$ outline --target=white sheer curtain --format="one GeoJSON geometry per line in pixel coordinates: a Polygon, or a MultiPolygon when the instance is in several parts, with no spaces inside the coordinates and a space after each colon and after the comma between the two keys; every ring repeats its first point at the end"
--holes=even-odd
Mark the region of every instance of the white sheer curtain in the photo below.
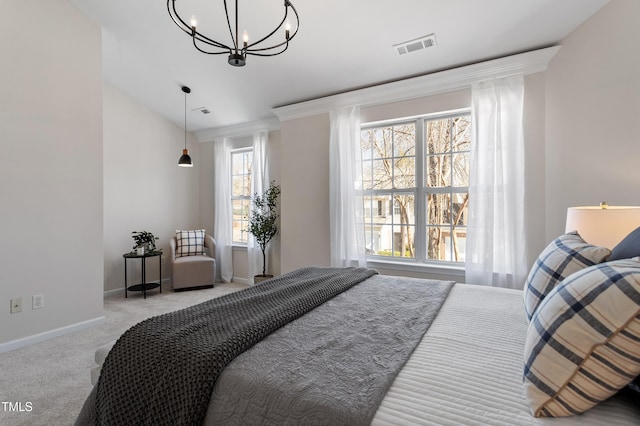
{"type": "MultiPolygon", "coordinates": [[[[251,184],[251,195],[257,194],[262,195],[269,185],[269,177],[267,155],[268,133],[264,131],[253,134],[253,154],[251,184]]],[[[249,234],[247,243],[248,259],[249,279],[252,280],[254,276],[262,274],[263,270],[263,259],[262,252],[253,235],[249,234]]],[[[268,273],[269,268],[267,255],[265,269],[268,273]]]]}
{"type": "Polygon", "coordinates": [[[358,107],[348,107],[330,112],[330,253],[331,266],[339,267],[354,266],[366,266],[365,235],[363,220],[363,203],[362,196],[358,191],[361,187],[361,171],[360,124],[360,112],[358,107]]]}
{"type": "Polygon", "coordinates": [[[231,144],[228,138],[214,141],[214,178],[215,182],[214,191],[214,237],[216,241],[216,262],[220,277],[225,282],[231,282],[233,275],[232,244],[231,189],[230,176],[231,144]]]}
{"type": "Polygon", "coordinates": [[[472,123],[473,141],[470,156],[469,209],[466,248],[466,282],[501,287],[522,289],[527,275],[524,212],[525,171],[524,166],[523,108],[524,81],[522,75],[477,83],[472,86],[472,123]]]}

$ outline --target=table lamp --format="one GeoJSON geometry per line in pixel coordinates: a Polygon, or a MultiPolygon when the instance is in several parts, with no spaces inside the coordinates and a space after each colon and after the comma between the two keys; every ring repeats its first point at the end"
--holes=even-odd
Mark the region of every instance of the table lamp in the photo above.
{"type": "Polygon", "coordinates": [[[565,232],[577,231],[584,240],[591,244],[606,247],[610,249],[614,247],[626,236],[640,225],[640,206],[608,206],[606,202],[602,202],[599,206],[592,206],[572,207],[568,208],[567,212],[565,232]]]}

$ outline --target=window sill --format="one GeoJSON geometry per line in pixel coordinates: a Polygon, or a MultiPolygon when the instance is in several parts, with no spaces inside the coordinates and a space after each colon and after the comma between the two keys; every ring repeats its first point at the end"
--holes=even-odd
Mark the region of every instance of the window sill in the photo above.
{"type": "Polygon", "coordinates": [[[373,268],[386,269],[396,271],[401,271],[432,275],[444,275],[454,277],[460,282],[464,281],[465,275],[465,268],[463,263],[453,265],[437,264],[433,263],[429,264],[425,263],[404,262],[373,259],[371,260],[367,260],[367,266],[373,268]]]}
{"type": "Polygon", "coordinates": [[[237,244],[232,244],[232,251],[242,251],[246,252],[247,250],[247,245],[237,244]]]}

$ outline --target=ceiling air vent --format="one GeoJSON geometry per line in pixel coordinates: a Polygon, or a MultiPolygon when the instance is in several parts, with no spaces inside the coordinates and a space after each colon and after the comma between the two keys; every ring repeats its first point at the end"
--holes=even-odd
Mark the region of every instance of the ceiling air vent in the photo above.
{"type": "Polygon", "coordinates": [[[393,49],[397,55],[402,55],[416,51],[436,46],[436,41],[435,34],[431,34],[429,35],[405,42],[393,45],[393,49]]]}
{"type": "Polygon", "coordinates": [[[204,107],[200,107],[192,109],[192,111],[199,111],[204,114],[209,114],[210,112],[210,110],[203,106],[204,107]]]}

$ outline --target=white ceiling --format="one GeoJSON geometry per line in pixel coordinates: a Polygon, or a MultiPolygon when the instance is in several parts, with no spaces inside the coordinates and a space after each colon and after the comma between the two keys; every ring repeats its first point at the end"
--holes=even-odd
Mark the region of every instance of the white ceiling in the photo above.
{"type": "MultiPolygon", "coordinates": [[[[179,87],[186,85],[193,89],[187,100],[188,110],[205,107],[211,111],[207,116],[197,111],[188,111],[187,126],[191,132],[271,118],[274,107],[441,70],[556,44],[605,4],[608,0],[376,0],[291,0],[300,15],[300,31],[283,55],[267,58],[250,56],[244,68],[229,66],[225,55],[207,55],[197,52],[186,35],[170,20],[165,0],[69,0],[103,27],[103,71],[105,80],[180,126],[184,123],[184,95],[179,87]],[[398,57],[391,45],[431,34],[436,34],[437,46],[398,57]]],[[[283,10],[283,0],[240,0],[240,31],[246,29],[250,35],[270,31],[280,21],[283,10]]],[[[202,28],[216,19],[202,9],[223,0],[177,0],[177,8],[187,11],[183,19],[189,20],[194,11],[202,28]]],[[[218,37],[229,43],[228,34],[221,32],[218,37]]],[[[217,17],[219,23],[226,29],[225,17],[217,17]]]]}

